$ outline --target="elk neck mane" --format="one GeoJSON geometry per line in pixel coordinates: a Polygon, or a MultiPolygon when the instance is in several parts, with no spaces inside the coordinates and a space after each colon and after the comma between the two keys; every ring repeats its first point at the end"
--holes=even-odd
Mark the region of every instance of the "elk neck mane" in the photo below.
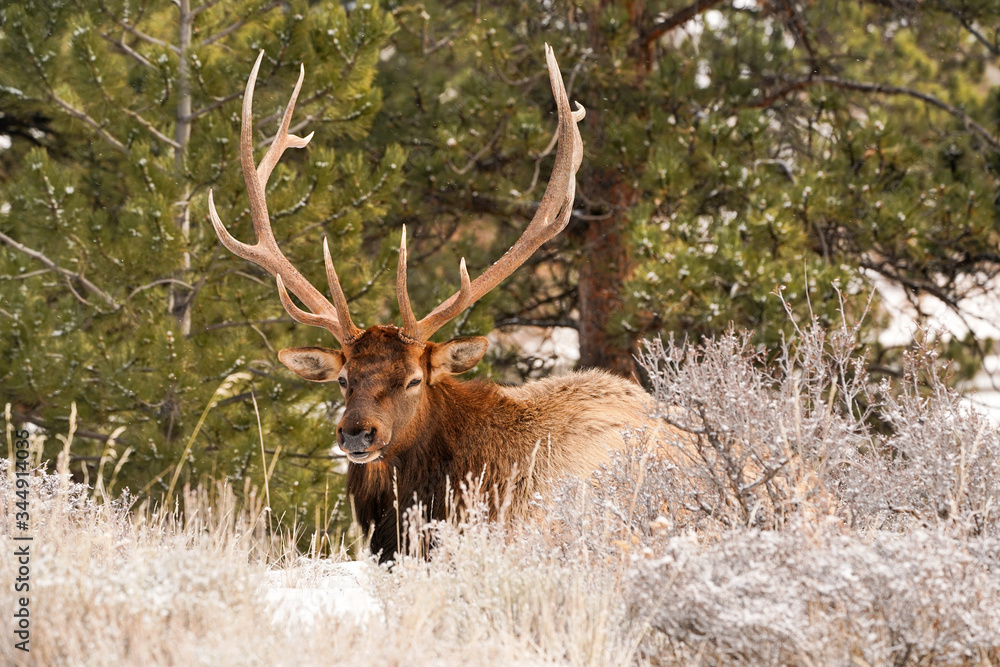
{"type": "MultiPolygon", "coordinates": [[[[397,434],[376,462],[349,465],[347,489],[353,500],[357,521],[372,531],[371,551],[390,557],[397,551],[397,506],[402,512],[416,501],[423,503],[425,519],[446,519],[449,506],[462,507],[460,487],[471,477],[492,500],[509,498],[509,515],[523,517],[530,513],[528,506],[536,491],[544,492],[553,479],[567,474],[586,476],[608,459],[609,452],[623,446],[622,431],[632,426],[642,426],[649,411],[649,396],[637,384],[604,371],[590,370],[529,382],[520,386],[506,386],[480,379],[461,381],[447,375],[425,390],[420,407],[406,430],[397,434]]],[[[497,502],[490,502],[491,515],[497,515],[497,502]]]]}

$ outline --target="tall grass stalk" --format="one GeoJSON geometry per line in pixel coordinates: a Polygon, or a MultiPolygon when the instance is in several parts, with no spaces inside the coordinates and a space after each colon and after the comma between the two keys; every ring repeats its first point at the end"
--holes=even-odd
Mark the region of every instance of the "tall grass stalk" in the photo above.
{"type": "MultiPolygon", "coordinates": [[[[451,481],[461,498],[446,521],[428,523],[399,503],[399,530],[407,549],[389,569],[367,560],[345,564],[352,541],[364,541],[356,528],[338,539],[325,533],[339,501],[327,498],[307,550],[298,549],[304,524],[268,512],[274,462],[262,440],[263,493],[249,484],[179,485],[178,477],[198,430],[171,471],[184,510],[116,497],[73,484],[67,473],[75,413],[54,473],[36,469],[32,482],[32,654],[24,655],[0,641],[0,660],[13,665],[335,664],[480,665],[1000,665],[1000,431],[985,417],[967,408],[945,381],[946,369],[926,342],[909,351],[901,381],[868,377],[857,329],[845,321],[830,331],[815,322],[803,323],[772,362],[739,333],[697,345],[666,340],[649,343],[641,357],[651,376],[656,413],[672,430],[623,433],[624,447],[591,480],[560,479],[552,496],[534,499],[535,521],[508,524],[505,499],[473,478],[451,481]]],[[[0,471],[0,534],[11,535],[15,497],[9,466],[0,471]]],[[[0,580],[13,582],[20,566],[10,549],[0,550],[0,580]]],[[[1,586],[0,606],[13,609],[15,591],[1,586]]]]}

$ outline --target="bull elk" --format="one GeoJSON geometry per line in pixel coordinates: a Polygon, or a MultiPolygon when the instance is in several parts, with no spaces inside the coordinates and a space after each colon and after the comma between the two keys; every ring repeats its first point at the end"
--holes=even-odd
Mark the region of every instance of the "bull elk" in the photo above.
{"type": "Polygon", "coordinates": [[[397,519],[409,505],[419,503],[428,519],[444,519],[448,493],[471,475],[509,501],[510,516],[526,515],[530,499],[551,479],[564,474],[589,475],[622,441],[622,429],[643,419],[648,395],[634,383],[594,369],[509,387],[481,380],[462,382],[453,377],[472,369],[484,355],[489,341],[482,337],[457,338],[440,344],[430,340],[436,331],[507,278],[543,244],[563,230],[569,221],[575,194],[575,176],[582,160],[583,146],[577,124],[586,115],[582,106],[572,111],[552,49],[546,45],[548,73],[558,109],[558,146],[554,167],[537,212],[518,241],[479,277],[471,281],[463,258],[459,266],[461,288],[419,321],[413,313],[407,291],[407,256],[405,227],[399,252],[396,288],[403,326],[377,325],[363,331],[354,325],[325,238],[323,251],[332,304],[295,269],[279,248],[271,228],[265,195],[267,179],[285,149],[306,147],[313,134],[301,138],[288,132],[292,114],[304,77],[303,67],[272,144],[258,166],[254,164],[252,138],[252,95],[263,52],[252,69],[243,98],[240,157],[257,243],[251,246],[234,239],[223,226],[209,191],[209,215],[220,241],[233,253],[262,267],[275,277],[278,295],[289,316],[301,323],[327,329],[342,348],[299,347],[281,350],[278,358],[293,372],[311,382],[338,382],[347,406],[335,430],[337,442],[348,457],[347,491],[352,496],[357,520],[371,535],[371,551],[389,560],[399,548],[397,519]],[[309,311],[301,309],[290,299],[289,290],[309,311]]]}

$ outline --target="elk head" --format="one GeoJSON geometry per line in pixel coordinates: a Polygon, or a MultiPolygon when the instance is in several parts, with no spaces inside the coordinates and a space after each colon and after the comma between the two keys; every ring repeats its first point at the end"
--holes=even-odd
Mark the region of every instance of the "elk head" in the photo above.
{"type": "Polygon", "coordinates": [[[373,462],[414,428],[415,417],[427,402],[427,394],[453,375],[468,371],[478,363],[488,347],[487,338],[458,338],[441,344],[429,341],[435,332],[505,279],[545,242],[560,233],[569,221],[575,194],[575,176],[582,160],[583,147],[577,124],[586,115],[582,106],[572,111],[552,49],[546,44],[546,57],[551,87],[557,103],[559,141],[553,171],[537,211],[519,240],[498,260],[474,280],[470,280],[463,258],[459,266],[461,289],[418,321],[411,308],[407,290],[406,231],[403,227],[398,263],[396,291],[403,323],[402,329],[388,324],[361,331],[351,320],[347,300],[335,271],[326,239],[322,247],[332,303],[299,273],[279,249],[271,228],[264,191],[270,174],[286,147],[304,148],[313,136],[299,137],[289,133],[292,112],[304,78],[303,67],[274,140],[258,166],[253,163],[252,95],[263,52],[259,56],[250,75],[243,100],[240,155],[257,242],[251,246],[230,236],[217,214],[211,189],[208,197],[210,219],[220,240],[230,251],[263,267],[275,277],[279,297],[288,314],[298,322],[327,329],[340,344],[341,349],[309,347],[280,350],[279,359],[292,371],[310,381],[339,383],[347,405],[337,430],[337,441],[353,463],[373,462]],[[294,294],[309,310],[300,309],[287,293],[294,294]]]}

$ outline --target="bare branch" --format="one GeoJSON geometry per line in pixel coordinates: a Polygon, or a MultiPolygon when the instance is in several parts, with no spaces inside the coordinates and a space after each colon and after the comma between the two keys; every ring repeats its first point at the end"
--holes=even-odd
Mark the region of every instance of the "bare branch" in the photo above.
{"type": "Polygon", "coordinates": [[[247,327],[265,324],[290,324],[296,321],[289,317],[284,317],[280,318],[274,318],[252,321],[226,322],[207,326],[197,333],[205,333],[220,329],[243,326],[247,327]]]}
{"type": "Polygon", "coordinates": [[[240,98],[244,94],[240,91],[217,99],[204,107],[193,111],[185,120],[190,121],[211,112],[232,100],[240,98]]]}
{"type": "Polygon", "coordinates": [[[76,281],[88,291],[104,300],[115,309],[121,308],[115,299],[92,283],[81,274],[70,271],[61,267],[42,253],[27,247],[0,231],[0,241],[21,252],[41,262],[50,269],[69,279],[76,281]]]}
{"type": "Polygon", "coordinates": [[[128,109],[124,109],[125,113],[134,119],[158,139],[166,143],[175,149],[181,149],[182,147],[178,142],[165,135],[149,122],[136,112],[128,109]]]}
{"type": "Polygon", "coordinates": [[[196,16],[218,4],[220,0],[210,0],[199,6],[192,11],[192,16],[196,16]]]}
{"type": "MultiPolygon", "coordinates": [[[[455,167],[448,159],[448,165],[456,174],[461,175],[465,174],[474,167],[482,156],[492,149],[495,144],[501,137],[506,126],[506,120],[502,118],[496,130],[488,141],[467,161],[465,165],[460,168],[455,167]]],[[[558,129],[554,134],[553,140],[546,151],[546,155],[555,144],[558,137],[558,129]]],[[[536,175],[538,170],[536,168],[536,175]]]]}
{"type": "Polygon", "coordinates": [[[150,61],[130,47],[124,40],[124,32],[121,39],[115,39],[110,35],[106,33],[101,33],[102,38],[122,53],[129,56],[141,65],[150,69],[156,69],[150,61]]]}
{"type": "Polygon", "coordinates": [[[578,320],[565,318],[553,319],[538,319],[512,317],[499,320],[494,323],[495,328],[500,328],[508,326],[528,326],[544,328],[569,328],[579,330],[580,324],[578,320]]]}
{"type": "Polygon", "coordinates": [[[992,43],[987,40],[985,36],[975,29],[975,28],[969,21],[962,17],[956,15],[963,27],[969,32],[994,56],[1000,56],[1000,47],[995,41],[992,43]]]}
{"type": "MultiPolygon", "coordinates": [[[[56,427],[36,417],[15,412],[11,414],[13,423],[20,425],[25,423],[29,423],[39,427],[48,432],[65,431],[65,426],[56,427]]],[[[86,430],[77,429],[73,432],[73,436],[79,438],[97,440],[103,442],[108,442],[109,436],[104,434],[86,430]]]]}
{"type": "MultiPolygon", "coordinates": [[[[200,46],[207,46],[225,37],[239,29],[250,20],[264,14],[278,6],[282,3],[282,0],[272,0],[272,2],[257,10],[254,14],[244,17],[211,36],[201,41],[200,46]]],[[[201,8],[195,10],[196,15],[201,9],[201,8]]]]}
{"type": "Polygon", "coordinates": [[[781,89],[749,106],[756,107],[769,107],[777,100],[797,90],[816,85],[827,85],[855,91],[878,94],[907,96],[917,99],[946,112],[963,122],[966,127],[985,141],[995,150],[1000,151],[1000,140],[960,109],[932,95],[908,88],[878,83],[867,83],[843,79],[832,76],[816,76],[791,82],[781,89]]]}
{"type": "Polygon", "coordinates": [[[74,107],[70,104],[59,97],[54,91],[50,91],[50,98],[64,111],[69,115],[82,121],[93,129],[107,142],[115,148],[126,155],[130,154],[130,149],[120,142],[103,128],[100,124],[86,113],[74,107]]]}
{"type": "Polygon", "coordinates": [[[16,275],[8,275],[0,276],[0,280],[24,280],[51,272],[53,269],[47,268],[16,275]]]}
{"type": "Polygon", "coordinates": [[[139,293],[143,291],[159,285],[168,284],[176,284],[188,289],[193,289],[195,287],[181,280],[170,278],[163,279],[160,279],[134,289],[126,298],[126,301],[130,300],[139,293]]]}
{"type": "Polygon", "coordinates": [[[666,33],[687,22],[716,5],[720,4],[721,0],[696,0],[694,3],[675,12],[667,18],[640,32],[639,40],[641,47],[647,47],[666,33]]]}

